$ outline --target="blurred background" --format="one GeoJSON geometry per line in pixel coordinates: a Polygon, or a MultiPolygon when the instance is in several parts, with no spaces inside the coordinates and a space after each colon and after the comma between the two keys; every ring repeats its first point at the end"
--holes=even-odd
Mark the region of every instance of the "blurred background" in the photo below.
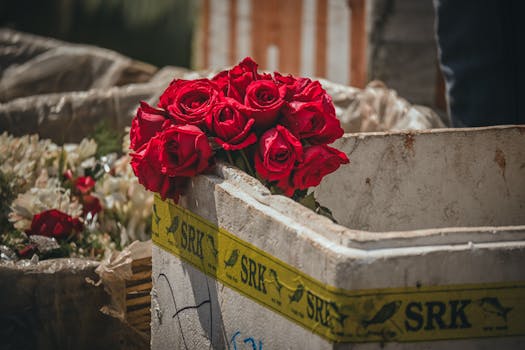
{"type": "Polygon", "coordinates": [[[317,77],[323,77],[335,82],[363,88],[370,81],[378,79],[412,103],[428,106],[442,113],[445,108],[442,79],[438,68],[434,29],[434,15],[432,0],[160,0],[43,0],[0,1],[0,26],[17,30],[60,39],[71,42],[91,44],[111,49],[130,57],[161,67],[169,65],[198,69],[218,69],[234,64],[249,54],[265,69],[317,77]]]}

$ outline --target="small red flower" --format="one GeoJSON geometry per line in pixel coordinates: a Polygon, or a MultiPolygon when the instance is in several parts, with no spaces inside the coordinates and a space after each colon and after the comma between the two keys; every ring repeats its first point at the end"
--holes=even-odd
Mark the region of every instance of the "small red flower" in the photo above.
{"type": "Polygon", "coordinates": [[[103,210],[99,199],[92,195],[88,194],[82,196],[83,211],[82,212],[83,217],[86,217],[89,213],[93,216],[103,210]]]}
{"type": "Polygon", "coordinates": [[[26,232],[29,235],[40,235],[48,237],[53,237],[57,239],[62,239],[66,238],[72,234],[83,230],[83,224],[78,218],[74,218],[65,213],[55,209],[51,209],[40,213],[33,216],[30,230],[26,232]]]}
{"type": "Polygon", "coordinates": [[[90,192],[94,187],[96,183],[96,181],[90,176],[84,176],[82,177],[78,177],[75,181],[75,188],[83,194],[86,194],[90,192]]]}

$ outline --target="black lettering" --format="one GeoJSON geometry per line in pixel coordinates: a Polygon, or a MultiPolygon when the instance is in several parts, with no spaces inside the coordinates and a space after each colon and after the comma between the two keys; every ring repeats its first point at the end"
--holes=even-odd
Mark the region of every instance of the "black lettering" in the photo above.
{"type": "Polygon", "coordinates": [[[307,291],[307,316],[311,319],[315,318],[314,317],[314,307],[313,300],[312,300],[314,296],[313,295],[310,291],[307,291]]]}
{"type": "Polygon", "coordinates": [[[196,255],[200,257],[202,260],[203,256],[202,242],[204,235],[203,231],[197,230],[197,239],[196,244],[197,248],[196,251],[196,255]]]}
{"type": "Polygon", "coordinates": [[[437,302],[426,302],[425,304],[427,308],[427,322],[424,330],[431,330],[435,329],[433,320],[435,320],[437,325],[439,329],[446,329],[446,326],[442,319],[443,315],[444,315],[446,310],[446,306],[444,303],[436,301],[437,302]]]}
{"type": "Polygon", "coordinates": [[[249,260],[249,280],[248,282],[249,286],[256,288],[257,288],[256,283],[256,272],[257,266],[254,260],[250,259],[249,260]]]}
{"type": "Polygon", "coordinates": [[[248,260],[246,256],[244,255],[242,255],[241,260],[241,281],[246,284],[248,280],[248,276],[247,261],[248,260]]]}
{"type": "Polygon", "coordinates": [[[316,296],[316,317],[316,321],[320,321],[321,323],[321,324],[325,325],[326,321],[324,320],[323,319],[323,312],[322,314],[323,306],[324,304],[322,299],[316,296]]]}
{"type": "Polygon", "coordinates": [[[472,302],[469,300],[452,300],[449,302],[451,309],[451,313],[450,315],[451,319],[449,328],[453,329],[462,328],[469,328],[473,326],[469,322],[465,313],[465,307],[472,302]],[[457,322],[459,317],[460,321],[461,319],[461,324],[458,326],[457,322]]]}
{"type": "Polygon", "coordinates": [[[189,225],[188,242],[188,248],[187,246],[188,251],[192,252],[193,254],[195,251],[194,243],[195,241],[195,228],[191,225],[189,225]]]}
{"type": "Polygon", "coordinates": [[[421,303],[412,302],[407,305],[405,313],[407,320],[405,320],[405,326],[406,330],[410,332],[414,332],[418,331],[422,328],[424,319],[421,314],[422,310],[422,306],[421,303]],[[415,321],[415,324],[409,322],[409,320],[415,321]]]}
{"type": "Polygon", "coordinates": [[[264,281],[264,274],[266,270],[266,267],[263,265],[259,263],[258,264],[258,289],[265,294],[267,294],[264,281]]]}
{"type": "Polygon", "coordinates": [[[185,250],[187,247],[187,226],[186,222],[183,221],[181,227],[181,234],[182,238],[181,243],[182,246],[185,250]]]}

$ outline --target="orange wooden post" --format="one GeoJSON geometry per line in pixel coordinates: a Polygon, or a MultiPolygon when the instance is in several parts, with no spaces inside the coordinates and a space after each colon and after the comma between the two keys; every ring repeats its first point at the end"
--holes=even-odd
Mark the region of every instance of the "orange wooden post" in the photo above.
{"type": "Polygon", "coordinates": [[[203,0],[202,13],[202,25],[197,30],[202,40],[195,53],[196,61],[203,65],[197,68],[223,69],[225,65],[234,65],[241,59],[240,55],[251,55],[259,64],[261,69],[276,69],[284,73],[324,77],[334,81],[359,87],[365,87],[367,80],[367,65],[366,0],[340,0],[336,2],[324,0],[203,0]]]}
{"type": "Polygon", "coordinates": [[[351,85],[361,88],[365,87],[367,80],[367,66],[366,57],[367,44],[366,21],[366,0],[347,0],[351,10],[351,50],[350,59],[351,85]]]}

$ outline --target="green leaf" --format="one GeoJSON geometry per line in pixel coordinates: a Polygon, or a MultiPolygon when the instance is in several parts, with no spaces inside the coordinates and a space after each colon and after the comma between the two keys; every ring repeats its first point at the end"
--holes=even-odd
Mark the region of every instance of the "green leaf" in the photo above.
{"type": "Polygon", "coordinates": [[[315,199],[314,194],[312,191],[311,193],[305,196],[301,199],[300,198],[299,203],[308,208],[314,211],[316,211],[317,207],[316,206],[317,203],[315,199]]]}
{"type": "Polygon", "coordinates": [[[326,217],[333,221],[334,223],[338,223],[334,217],[330,209],[321,205],[317,202],[316,201],[316,205],[317,207],[315,211],[317,213],[326,217]]]}

